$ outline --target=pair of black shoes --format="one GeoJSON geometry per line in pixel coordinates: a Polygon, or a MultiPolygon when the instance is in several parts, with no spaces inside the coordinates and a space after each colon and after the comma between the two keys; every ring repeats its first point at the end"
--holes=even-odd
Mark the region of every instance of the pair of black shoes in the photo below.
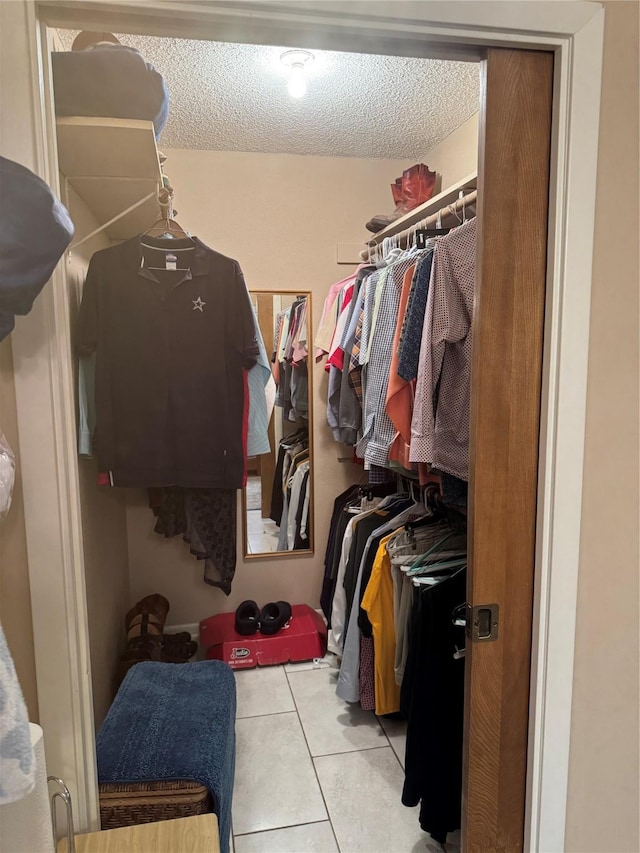
{"type": "Polygon", "coordinates": [[[287,602],[281,601],[268,603],[261,610],[255,601],[248,600],[241,603],[235,612],[235,629],[238,634],[245,636],[249,636],[259,632],[268,636],[275,634],[289,622],[292,614],[291,605],[287,602]]]}

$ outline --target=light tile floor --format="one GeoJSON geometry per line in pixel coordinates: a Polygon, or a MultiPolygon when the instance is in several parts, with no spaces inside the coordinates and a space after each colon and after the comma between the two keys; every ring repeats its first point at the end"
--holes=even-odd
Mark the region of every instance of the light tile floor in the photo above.
{"type": "MultiPolygon", "coordinates": [[[[338,670],[309,663],[236,672],[238,702],[236,772],[233,807],[233,842],[235,853],[421,853],[444,850],[419,828],[417,808],[409,809],[401,804],[405,733],[403,722],[376,718],[374,714],[343,702],[334,695],[338,670]]],[[[459,850],[454,843],[446,846],[449,853],[459,850]]]]}
{"type": "Polygon", "coordinates": [[[279,527],[270,518],[262,518],[260,510],[249,510],[246,515],[248,552],[251,554],[270,553],[277,551],[279,535],[279,527]]]}

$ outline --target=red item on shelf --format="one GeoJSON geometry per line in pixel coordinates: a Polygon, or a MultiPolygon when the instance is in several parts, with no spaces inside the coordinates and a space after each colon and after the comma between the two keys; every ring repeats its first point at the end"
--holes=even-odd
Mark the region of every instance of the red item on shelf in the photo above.
{"type": "Polygon", "coordinates": [[[426,165],[421,163],[413,166],[403,172],[401,182],[403,211],[407,212],[424,203],[432,197],[435,189],[436,175],[436,171],[430,171],[426,165]]]}

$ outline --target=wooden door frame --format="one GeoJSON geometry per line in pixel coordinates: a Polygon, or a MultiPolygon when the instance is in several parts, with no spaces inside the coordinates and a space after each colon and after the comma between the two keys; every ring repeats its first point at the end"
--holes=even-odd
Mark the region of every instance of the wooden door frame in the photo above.
{"type": "Polygon", "coordinates": [[[473,324],[473,355],[470,414],[467,616],[469,627],[466,644],[462,832],[464,853],[498,850],[513,853],[523,850],[526,791],[527,736],[532,630],[541,387],[543,351],[554,56],[551,52],[488,48],[481,67],[482,104],[479,119],[479,135],[476,275],[473,324]],[[474,609],[496,605],[494,640],[474,641],[474,609]]]}
{"type": "MultiPolygon", "coordinates": [[[[46,25],[90,28],[403,55],[427,55],[443,58],[478,58],[482,47],[515,47],[555,51],[554,112],[540,449],[527,808],[526,849],[548,851],[564,848],[580,531],[592,258],[588,249],[593,235],[604,12],[599,4],[583,2],[436,2],[383,4],[376,2],[226,2],[207,5],[173,0],[78,0],[21,0],[12,4],[16,30],[1,37],[18,63],[24,58],[29,94],[3,133],[3,153],[31,167],[56,189],[58,182],[46,25]]],[[[11,337],[16,365],[16,386],[39,699],[50,771],[65,776],[73,790],[79,829],[95,828],[97,821],[97,793],[80,507],[75,456],[75,417],[64,272],[60,265],[29,316],[21,321],[11,337]]]]}

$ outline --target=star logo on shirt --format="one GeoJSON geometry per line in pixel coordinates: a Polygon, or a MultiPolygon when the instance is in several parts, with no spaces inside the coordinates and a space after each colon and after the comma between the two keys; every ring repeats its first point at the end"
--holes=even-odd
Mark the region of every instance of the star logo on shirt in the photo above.
{"type": "Polygon", "coordinates": [[[196,300],[192,300],[193,304],[193,311],[197,310],[203,313],[203,309],[206,304],[199,296],[196,300]]]}

